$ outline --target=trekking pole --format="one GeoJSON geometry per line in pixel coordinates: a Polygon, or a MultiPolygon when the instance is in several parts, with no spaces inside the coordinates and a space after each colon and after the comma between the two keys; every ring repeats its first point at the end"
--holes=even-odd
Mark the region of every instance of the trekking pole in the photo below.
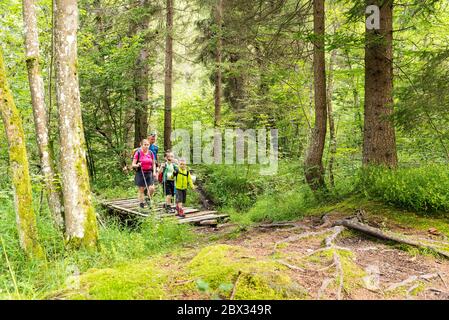
{"type": "MultiPolygon", "coordinates": [[[[145,185],[147,192],[147,198],[149,198],[149,190],[145,175],[143,170],[142,166],[141,167],[140,165],[141,171],[145,185]]],[[[151,198],[150,200],[150,205],[151,203],[151,198]]],[[[148,205],[148,202],[147,203],[148,205]]]]}

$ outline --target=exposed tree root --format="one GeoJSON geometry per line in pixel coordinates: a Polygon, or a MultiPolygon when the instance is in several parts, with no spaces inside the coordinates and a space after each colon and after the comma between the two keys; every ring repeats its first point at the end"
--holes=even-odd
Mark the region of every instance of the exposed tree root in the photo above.
{"type": "MultiPolygon", "coordinates": [[[[432,245],[421,242],[426,240],[417,239],[417,240],[405,238],[406,237],[396,235],[389,232],[384,232],[379,229],[375,228],[359,222],[354,219],[348,219],[340,220],[334,223],[335,226],[342,226],[346,227],[350,229],[356,230],[369,235],[380,239],[385,240],[393,241],[424,249],[428,249],[448,259],[449,259],[449,252],[440,249],[432,245]]],[[[449,247],[449,243],[445,243],[441,242],[441,244],[449,247]]]]}
{"type": "Polygon", "coordinates": [[[317,294],[317,299],[320,300],[324,292],[332,281],[334,279],[330,278],[325,278],[323,281],[321,286],[317,294]]]}
{"type": "MultiPolygon", "coordinates": [[[[432,274],[428,274],[417,276],[415,275],[408,278],[398,283],[391,284],[390,286],[386,288],[385,292],[393,291],[401,287],[406,286],[413,283],[418,280],[426,280],[428,281],[437,277],[438,277],[438,273],[434,273],[432,274]]],[[[412,286],[408,289],[410,292],[413,291],[412,286]]]]}
{"type": "Polygon", "coordinates": [[[326,229],[321,231],[315,232],[305,232],[298,235],[296,235],[289,237],[286,239],[276,242],[275,245],[274,249],[276,250],[278,245],[284,243],[293,242],[309,237],[322,235],[331,231],[333,229],[326,229]]]}
{"type": "Polygon", "coordinates": [[[322,224],[318,227],[323,228],[327,228],[332,226],[332,222],[330,221],[329,216],[330,213],[328,213],[324,214],[321,218],[322,224]]]}
{"type": "MultiPolygon", "coordinates": [[[[315,232],[315,234],[322,234],[333,230],[333,233],[325,238],[324,243],[325,247],[316,250],[308,254],[302,258],[308,257],[317,253],[318,252],[332,250],[332,254],[333,262],[331,265],[319,270],[324,270],[329,268],[335,265],[335,280],[338,286],[336,293],[337,300],[341,300],[343,288],[344,274],[340,257],[337,250],[344,250],[351,251],[350,249],[337,246],[334,243],[335,239],[344,231],[344,227],[340,226],[336,226],[332,228],[324,230],[320,232],[315,232]]],[[[317,299],[320,299],[323,293],[328,286],[331,281],[325,279],[317,295],[317,299]]]]}
{"type": "MultiPolygon", "coordinates": [[[[320,252],[328,252],[332,254],[332,263],[329,265],[317,270],[306,270],[278,259],[279,263],[293,270],[302,271],[321,272],[329,269],[335,267],[335,271],[333,279],[329,278],[325,278],[317,294],[317,298],[320,300],[334,279],[337,286],[335,294],[337,300],[343,299],[343,291],[345,290],[344,283],[343,257],[339,255],[339,251],[347,251],[352,253],[352,249],[338,246],[334,243],[338,237],[346,228],[358,231],[370,236],[380,239],[400,243],[430,250],[444,257],[449,259],[449,252],[442,249],[449,247],[449,243],[440,241],[421,239],[411,239],[403,235],[399,235],[372,227],[362,222],[366,215],[365,210],[357,210],[354,217],[336,221],[332,223],[328,213],[324,214],[321,218],[322,223],[313,231],[307,231],[300,234],[294,235],[275,243],[275,251],[280,244],[298,241],[305,238],[326,235],[322,247],[301,256],[301,259],[305,259],[320,252]]],[[[429,280],[440,277],[446,288],[448,287],[440,273],[412,276],[401,282],[389,285],[385,291],[388,292],[403,287],[407,287],[407,296],[411,295],[413,291],[419,287],[419,280],[429,280]]],[[[306,228],[295,223],[275,223],[273,224],[257,226],[263,228],[291,228],[306,228]]]]}
{"type": "Polygon", "coordinates": [[[337,295],[337,300],[341,300],[341,296],[343,288],[344,273],[343,270],[341,263],[340,257],[336,250],[334,248],[333,256],[334,262],[336,269],[336,280],[338,277],[338,287],[336,295],[337,295]]]}
{"type": "Polygon", "coordinates": [[[276,260],[276,262],[277,262],[289,268],[289,269],[303,272],[306,270],[304,269],[299,267],[288,263],[282,260],[276,260]]]}

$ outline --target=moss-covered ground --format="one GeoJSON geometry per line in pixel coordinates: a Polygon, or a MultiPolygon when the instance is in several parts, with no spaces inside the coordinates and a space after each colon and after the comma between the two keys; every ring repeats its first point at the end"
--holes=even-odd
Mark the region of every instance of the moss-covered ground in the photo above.
{"type": "MultiPolygon", "coordinates": [[[[449,282],[449,262],[422,250],[380,241],[349,230],[342,232],[335,241],[336,248],[324,248],[323,240],[332,232],[302,238],[296,241],[285,241],[305,231],[303,228],[271,228],[267,230],[253,225],[231,223],[216,230],[205,228],[198,228],[199,239],[194,245],[190,244],[145,258],[141,258],[100,269],[90,269],[68,282],[66,286],[48,294],[47,298],[72,299],[318,299],[336,299],[341,279],[334,263],[334,254],[338,255],[343,276],[342,299],[440,299],[445,297],[445,282],[449,282]],[[392,291],[385,291],[389,285],[403,281],[413,275],[425,274],[440,273],[441,277],[435,277],[430,280],[419,279],[392,291]],[[367,279],[378,284],[375,288],[367,286],[367,279]],[[368,271],[374,267],[380,271],[374,275],[368,271]]],[[[363,209],[367,220],[383,229],[428,239],[439,238],[449,235],[449,229],[444,216],[433,218],[416,213],[400,211],[379,203],[356,198],[352,198],[345,201],[310,210],[300,220],[294,221],[316,232],[318,218],[325,213],[339,218],[353,214],[356,209],[363,209]],[[435,228],[440,236],[428,235],[429,228],[435,228]]]]}

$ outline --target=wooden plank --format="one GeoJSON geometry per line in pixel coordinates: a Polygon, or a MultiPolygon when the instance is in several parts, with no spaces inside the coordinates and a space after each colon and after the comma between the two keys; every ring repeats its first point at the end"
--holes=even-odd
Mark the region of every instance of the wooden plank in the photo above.
{"type": "Polygon", "coordinates": [[[120,205],[138,204],[137,205],[140,203],[140,200],[136,199],[131,199],[126,200],[118,201],[112,201],[107,203],[107,204],[120,205]]]}
{"type": "Polygon", "coordinates": [[[103,201],[100,202],[107,204],[106,203],[114,202],[115,201],[119,201],[128,200],[131,198],[121,198],[117,199],[106,199],[103,201]]]}
{"type": "Polygon", "coordinates": [[[130,214],[142,216],[144,217],[148,217],[150,215],[141,213],[140,212],[127,209],[113,205],[108,205],[108,207],[115,210],[124,212],[130,214]]]}
{"type": "MultiPolygon", "coordinates": [[[[162,207],[163,203],[157,203],[158,207],[154,208],[151,212],[147,213],[142,213],[138,203],[140,203],[139,199],[134,198],[132,199],[119,199],[108,201],[102,202],[102,205],[108,208],[119,212],[122,214],[127,214],[142,217],[148,217],[153,214],[160,218],[166,218],[175,217],[175,213],[166,213],[164,208],[162,207]]],[[[203,221],[212,220],[216,220],[222,218],[228,217],[228,214],[218,214],[217,211],[201,211],[198,209],[189,207],[185,207],[184,211],[186,215],[186,218],[178,218],[177,221],[182,224],[187,223],[197,223],[203,221]]]]}
{"type": "Polygon", "coordinates": [[[203,215],[198,217],[186,218],[181,218],[177,221],[182,224],[184,223],[199,222],[203,220],[217,219],[226,217],[230,216],[227,214],[212,214],[208,215],[203,215]]]}
{"type": "MultiPolygon", "coordinates": [[[[197,211],[190,213],[186,213],[188,219],[189,218],[204,215],[210,214],[217,213],[216,211],[198,211],[197,209],[197,211]]],[[[177,213],[164,213],[166,214],[161,214],[162,217],[166,217],[173,216],[177,213]]]]}
{"type": "Polygon", "coordinates": [[[138,201],[138,199],[136,198],[127,198],[125,199],[111,199],[103,201],[103,203],[117,203],[131,201],[138,201]]]}

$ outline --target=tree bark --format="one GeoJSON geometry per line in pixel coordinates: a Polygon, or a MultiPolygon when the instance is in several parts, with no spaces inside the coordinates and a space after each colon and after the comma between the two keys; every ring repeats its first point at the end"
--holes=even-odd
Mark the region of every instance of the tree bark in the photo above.
{"type": "Polygon", "coordinates": [[[215,61],[216,65],[215,68],[215,83],[214,100],[215,112],[214,123],[214,127],[219,127],[221,119],[221,107],[222,85],[222,31],[223,17],[222,19],[223,11],[223,0],[217,0],[215,11],[215,18],[217,31],[216,38],[215,61]]]}
{"type": "Polygon", "coordinates": [[[57,226],[62,229],[64,224],[63,215],[62,197],[59,184],[53,168],[53,162],[49,148],[49,140],[48,117],[45,102],[44,82],[40,70],[40,61],[38,32],[35,0],[23,0],[23,14],[25,33],[25,41],[26,61],[28,72],[28,76],[31,94],[36,135],[45,187],[47,192],[47,201],[54,220],[57,226]]]}
{"type": "Polygon", "coordinates": [[[325,63],[324,40],[325,23],[324,0],[314,0],[313,4],[314,16],[314,49],[313,54],[314,76],[314,90],[315,112],[315,125],[312,131],[312,135],[308,150],[305,159],[305,178],[312,190],[325,189],[324,172],[322,161],[324,146],[326,137],[327,117],[326,94],[326,80],[325,63]]]}
{"type": "Polygon", "coordinates": [[[330,154],[328,166],[329,176],[329,180],[331,187],[335,187],[335,184],[333,170],[337,148],[336,132],[335,127],[335,121],[334,117],[332,99],[334,78],[333,80],[334,66],[337,52],[335,48],[331,54],[329,61],[328,83],[327,88],[327,107],[329,126],[329,133],[330,141],[329,152],[330,154]]]}
{"type": "Polygon", "coordinates": [[[44,253],[38,241],[38,236],[36,223],[36,219],[32,204],[32,194],[31,181],[29,173],[28,160],[26,150],[26,143],[20,115],[18,110],[15,105],[7,80],[2,51],[0,50],[0,110],[8,142],[9,150],[9,160],[11,171],[14,196],[14,202],[20,245],[29,257],[42,257],[44,253]]]}
{"type": "Polygon", "coordinates": [[[77,0],[55,0],[55,51],[56,73],[56,95],[59,113],[60,155],[64,203],[65,207],[66,239],[71,246],[77,247],[81,246],[92,247],[96,244],[98,231],[95,210],[92,204],[89,178],[86,159],[86,146],[81,113],[79,85],[77,67],[77,43],[78,11],[77,0]]]}
{"type": "Polygon", "coordinates": [[[397,167],[397,157],[395,133],[394,126],[391,120],[393,112],[393,51],[392,46],[393,24],[393,0],[366,0],[366,5],[377,5],[380,9],[380,30],[366,30],[365,57],[365,103],[364,126],[363,159],[363,165],[373,164],[393,167],[397,167]]]}
{"type": "Polygon", "coordinates": [[[360,132],[361,136],[363,136],[363,128],[361,112],[360,113],[361,107],[358,88],[358,80],[356,75],[354,75],[354,71],[352,65],[350,56],[348,51],[345,51],[345,56],[347,63],[351,76],[351,81],[353,97],[354,115],[354,120],[357,125],[360,132]]]}
{"type": "MultiPolygon", "coordinates": [[[[134,87],[136,103],[135,114],[134,146],[136,147],[140,146],[142,139],[147,138],[148,130],[148,114],[149,94],[148,90],[149,80],[149,66],[148,59],[149,55],[148,46],[146,39],[149,37],[144,36],[145,39],[136,62],[135,82],[134,87]]],[[[149,13],[146,11],[141,21],[137,24],[136,29],[137,33],[148,32],[149,22],[149,13]]],[[[141,3],[144,8],[148,10],[149,0],[141,0],[141,3]]]]}
{"type": "Polygon", "coordinates": [[[165,96],[164,129],[164,149],[167,150],[171,149],[171,144],[172,120],[172,96],[173,74],[172,66],[173,62],[173,0],[167,0],[166,4],[167,8],[166,21],[166,33],[165,64],[165,96]]]}

